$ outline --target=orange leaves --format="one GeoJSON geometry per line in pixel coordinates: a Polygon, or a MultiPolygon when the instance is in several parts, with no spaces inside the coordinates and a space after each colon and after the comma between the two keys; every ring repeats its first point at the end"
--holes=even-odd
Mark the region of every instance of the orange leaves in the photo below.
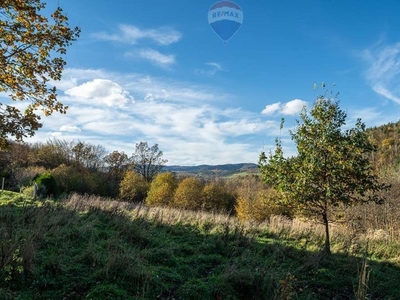
{"type": "MultiPolygon", "coordinates": [[[[41,109],[47,117],[55,111],[65,113],[67,108],[57,101],[56,88],[47,85],[50,80],[60,80],[63,69],[66,63],[62,55],[66,54],[67,47],[79,37],[80,28],[70,28],[67,17],[63,13],[62,9],[58,8],[52,15],[50,19],[41,14],[46,5],[39,0],[2,0],[0,6],[0,92],[10,92],[10,98],[15,101],[19,100],[32,102],[32,109],[41,109]]],[[[31,111],[28,117],[23,114],[10,115],[0,110],[0,118],[2,122],[0,126],[0,144],[4,144],[5,140],[10,136],[14,136],[17,140],[21,140],[26,134],[33,135],[38,128],[39,117],[36,112],[31,111]]]]}

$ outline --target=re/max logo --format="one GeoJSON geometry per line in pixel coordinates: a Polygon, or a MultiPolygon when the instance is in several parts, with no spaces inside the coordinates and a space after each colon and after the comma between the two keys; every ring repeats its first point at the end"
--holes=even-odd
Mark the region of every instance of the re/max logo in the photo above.
{"type": "Polygon", "coordinates": [[[230,17],[239,19],[239,13],[236,13],[228,11],[218,11],[220,12],[213,13],[212,16],[214,18],[226,17],[230,17]]]}

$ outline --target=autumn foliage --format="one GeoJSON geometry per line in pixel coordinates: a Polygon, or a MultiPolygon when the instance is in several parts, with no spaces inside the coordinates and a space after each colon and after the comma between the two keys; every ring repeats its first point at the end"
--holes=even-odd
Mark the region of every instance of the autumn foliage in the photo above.
{"type": "Polygon", "coordinates": [[[135,202],[141,202],[145,200],[149,189],[149,183],[139,174],[130,170],[125,173],[125,175],[120,184],[120,188],[119,193],[120,198],[126,201],[135,202]]]}
{"type": "Polygon", "coordinates": [[[173,205],[177,207],[182,208],[194,210],[202,208],[203,199],[202,195],[203,187],[204,186],[200,180],[194,177],[189,177],[182,180],[179,185],[174,195],[174,200],[173,205]]]}
{"type": "Polygon", "coordinates": [[[151,183],[149,191],[146,200],[146,204],[158,206],[156,205],[165,206],[172,205],[174,199],[174,195],[177,185],[176,179],[172,173],[168,172],[165,173],[161,173],[156,176],[151,183]]]}
{"type": "Polygon", "coordinates": [[[63,57],[66,53],[67,47],[79,37],[80,28],[70,28],[67,17],[59,7],[51,14],[50,19],[43,14],[46,5],[39,0],[1,0],[0,5],[0,92],[7,93],[13,101],[27,101],[26,110],[21,110],[13,105],[0,103],[0,147],[4,147],[7,143],[7,137],[14,136],[18,141],[27,136],[31,136],[41,127],[39,111],[40,109],[46,117],[55,112],[65,113],[68,108],[57,100],[56,87],[51,85],[50,81],[60,80],[66,62],[63,57]]]}

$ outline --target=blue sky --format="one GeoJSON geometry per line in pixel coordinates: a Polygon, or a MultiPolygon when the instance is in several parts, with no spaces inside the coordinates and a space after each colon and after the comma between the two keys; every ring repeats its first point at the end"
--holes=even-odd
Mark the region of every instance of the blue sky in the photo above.
{"type": "MultiPolygon", "coordinates": [[[[303,104],[310,107],[321,90],[313,91],[314,83],[325,82],[329,89],[335,82],[335,90],[340,92],[341,107],[348,113],[348,124],[352,125],[359,116],[368,127],[398,121],[400,114],[400,1],[353,0],[273,1],[255,0],[236,0],[243,10],[244,18],[243,25],[225,46],[208,24],[207,15],[215,0],[138,0],[132,1],[48,0],[48,10],[54,10],[58,2],[68,15],[71,25],[78,25],[82,30],[81,38],[68,49],[67,64],[62,81],[55,83],[59,91],[59,99],[70,107],[66,115],[55,114],[44,119],[44,126],[29,142],[44,141],[52,137],[69,140],[74,139],[105,146],[108,151],[119,150],[131,154],[137,142],[146,141],[151,144],[158,143],[169,163],[185,165],[257,162],[260,151],[274,149],[274,140],[279,134],[279,122],[283,116],[286,120],[285,129],[291,129],[303,104]]],[[[282,134],[286,155],[295,154],[295,149],[286,130],[282,134]]]]}

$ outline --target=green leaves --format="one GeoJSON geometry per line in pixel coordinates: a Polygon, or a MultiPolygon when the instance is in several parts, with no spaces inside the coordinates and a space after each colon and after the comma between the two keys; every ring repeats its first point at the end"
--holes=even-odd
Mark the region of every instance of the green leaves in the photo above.
{"type": "MultiPolygon", "coordinates": [[[[356,202],[374,201],[379,203],[383,200],[376,193],[389,187],[380,183],[368,160],[368,154],[376,149],[370,142],[365,131],[365,125],[359,118],[354,127],[347,130],[341,129],[346,123],[346,113],[340,109],[336,96],[332,99],[320,95],[309,112],[304,108],[300,115],[301,121],[297,121],[297,126],[295,130],[290,132],[292,139],[297,145],[298,156],[291,158],[285,158],[282,151],[281,141],[277,138],[275,152],[267,156],[263,151],[260,156],[259,167],[265,182],[273,186],[282,194],[283,198],[299,207],[323,216],[327,226],[327,214],[330,206],[336,206],[340,204],[349,205],[356,202]]],[[[329,247],[329,233],[327,233],[328,245],[329,247]]]]}

